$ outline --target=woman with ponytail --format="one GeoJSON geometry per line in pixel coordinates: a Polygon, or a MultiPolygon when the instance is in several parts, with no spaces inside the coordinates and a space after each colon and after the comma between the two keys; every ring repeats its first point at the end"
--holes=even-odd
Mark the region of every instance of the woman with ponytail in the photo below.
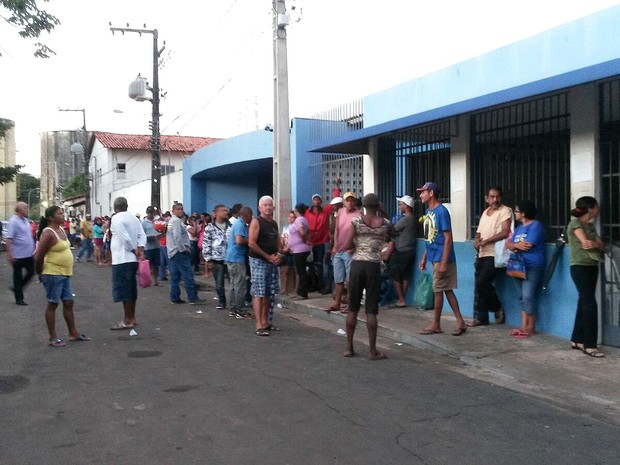
{"type": "Polygon", "coordinates": [[[571,339],[572,348],[583,351],[586,355],[597,358],[605,356],[597,349],[598,331],[598,308],[596,298],[596,287],[598,279],[599,266],[604,248],[604,243],[597,233],[593,224],[594,220],[598,217],[600,210],[597,200],[592,197],[586,196],[578,199],[575,208],[570,212],[573,217],[567,228],[567,233],[570,250],[570,265],[571,277],[577,289],[579,296],[574,327],[571,339]]]}

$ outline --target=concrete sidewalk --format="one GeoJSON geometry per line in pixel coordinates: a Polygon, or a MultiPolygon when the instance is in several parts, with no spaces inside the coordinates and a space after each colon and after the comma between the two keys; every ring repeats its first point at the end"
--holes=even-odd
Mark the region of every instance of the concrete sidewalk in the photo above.
{"type": "MultiPolygon", "coordinates": [[[[379,315],[379,336],[394,341],[393,351],[397,352],[401,343],[426,351],[458,360],[457,369],[462,374],[545,400],[572,411],[577,411],[597,419],[609,421],[620,425],[620,349],[609,347],[600,347],[607,357],[598,359],[586,356],[580,351],[571,349],[570,342],[557,337],[539,334],[527,339],[516,339],[508,334],[510,327],[503,325],[493,325],[468,329],[462,336],[456,337],[450,334],[457,324],[452,314],[442,316],[442,334],[420,335],[418,331],[428,325],[432,317],[432,311],[421,311],[411,307],[402,309],[381,308],[379,315]]],[[[345,329],[346,314],[325,312],[332,302],[331,298],[312,293],[307,301],[291,301],[284,296],[278,297],[278,301],[283,307],[277,310],[284,316],[305,320],[320,319],[333,323],[333,328],[345,329]]],[[[356,329],[365,339],[366,325],[359,322],[356,329]]],[[[357,353],[363,354],[363,349],[358,345],[357,353]]],[[[360,321],[365,318],[365,314],[359,312],[360,321]]]]}

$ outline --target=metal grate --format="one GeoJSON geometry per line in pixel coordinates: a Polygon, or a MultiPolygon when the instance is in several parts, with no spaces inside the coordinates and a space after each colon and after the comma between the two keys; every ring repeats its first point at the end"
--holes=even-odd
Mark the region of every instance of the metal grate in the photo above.
{"type": "MultiPolygon", "coordinates": [[[[361,198],[364,194],[363,189],[363,155],[352,155],[322,154],[321,161],[310,165],[310,175],[314,178],[321,177],[321,191],[317,192],[322,196],[325,205],[333,198],[337,196],[341,196],[346,192],[353,192],[357,198],[361,198]]],[[[302,202],[309,203],[311,199],[301,199],[302,202]]]]}
{"type": "Polygon", "coordinates": [[[554,241],[569,221],[570,199],[570,136],[568,102],[568,93],[560,93],[474,114],[470,118],[471,144],[471,224],[469,229],[473,238],[481,215],[485,208],[484,193],[489,186],[500,185],[504,192],[504,203],[512,205],[520,200],[529,199],[535,203],[539,211],[538,219],[545,225],[545,238],[548,243],[554,241]]]}
{"type": "MultiPolygon", "coordinates": [[[[454,131],[451,120],[446,120],[412,128],[394,133],[381,139],[380,147],[380,156],[382,168],[379,179],[380,195],[384,201],[390,217],[398,213],[396,197],[407,194],[417,198],[416,189],[428,181],[433,181],[440,185],[442,191],[439,199],[443,202],[450,202],[450,158],[451,152],[450,139],[454,131]],[[393,172],[388,168],[383,169],[389,156],[393,157],[393,172]]],[[[425,207],[419,201],[414,204],[414,215],[418,217],[424,215],[425,207]]],[[[419,237],[424,237],[421,224],[417,232],[419,237]]]]}

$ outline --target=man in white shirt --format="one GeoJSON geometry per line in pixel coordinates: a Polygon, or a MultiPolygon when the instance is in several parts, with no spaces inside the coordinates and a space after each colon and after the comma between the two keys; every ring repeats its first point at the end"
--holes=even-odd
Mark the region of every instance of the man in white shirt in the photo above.
{"type": "Polygon", "coordinates": [[[114,214],[111,220],[111,241],[113,296],[114,302],[122,302],[124,311],[124,320],[110,329],[115,330],[132,329],[136,324],[135,316],[137,296],[137,283],[136,276],[138,269],[138,261],[143,255],[146,242],[146,235],[138,218],[127,211],[128,207],[127,198],[119,197],[114,200],[114,214]]]}

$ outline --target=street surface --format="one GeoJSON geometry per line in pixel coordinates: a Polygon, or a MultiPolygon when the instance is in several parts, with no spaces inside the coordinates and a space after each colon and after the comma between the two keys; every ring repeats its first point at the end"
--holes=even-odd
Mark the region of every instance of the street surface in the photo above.
{"type": "MultiPolygon", "coordinates": [[[[344,338],[327,322],[310,327],[293,318],[279,317],[274,323],[282,329],[266,338],[253,335],[254,322],[231,319],[226,311],[216,310],[212,292],[202,292],[206,306],[170,305],[167,286],[140,291],[137,314],[139,324],[136,337],[125,331],[109,331],[109,327],[122,320],[122,305],[111,303],[110,269],[83,262],[75,267],[76,319],[78,329],[94,339],[90,342],[74,342],[63,348],[48,348],[44,317],[45,298],[42,286],[33,282],[26,291],[27,307],[17,307],[8,289],[10,270],[2,253],[0,260],[0,413],[0,465],[103,464],[107,465],[274,464],[423,464],[488,465],[529,464],[620,464],[619,427],[459,374],[459,362],[386,340],[379,343],[390,354],[387,361],[368,362],[362,333],[356,347],[358,357],[343,358],[344,338]]],[[[67,334],[61,311],[57,309],[57,327],[62,338],[67,334]]]]}

